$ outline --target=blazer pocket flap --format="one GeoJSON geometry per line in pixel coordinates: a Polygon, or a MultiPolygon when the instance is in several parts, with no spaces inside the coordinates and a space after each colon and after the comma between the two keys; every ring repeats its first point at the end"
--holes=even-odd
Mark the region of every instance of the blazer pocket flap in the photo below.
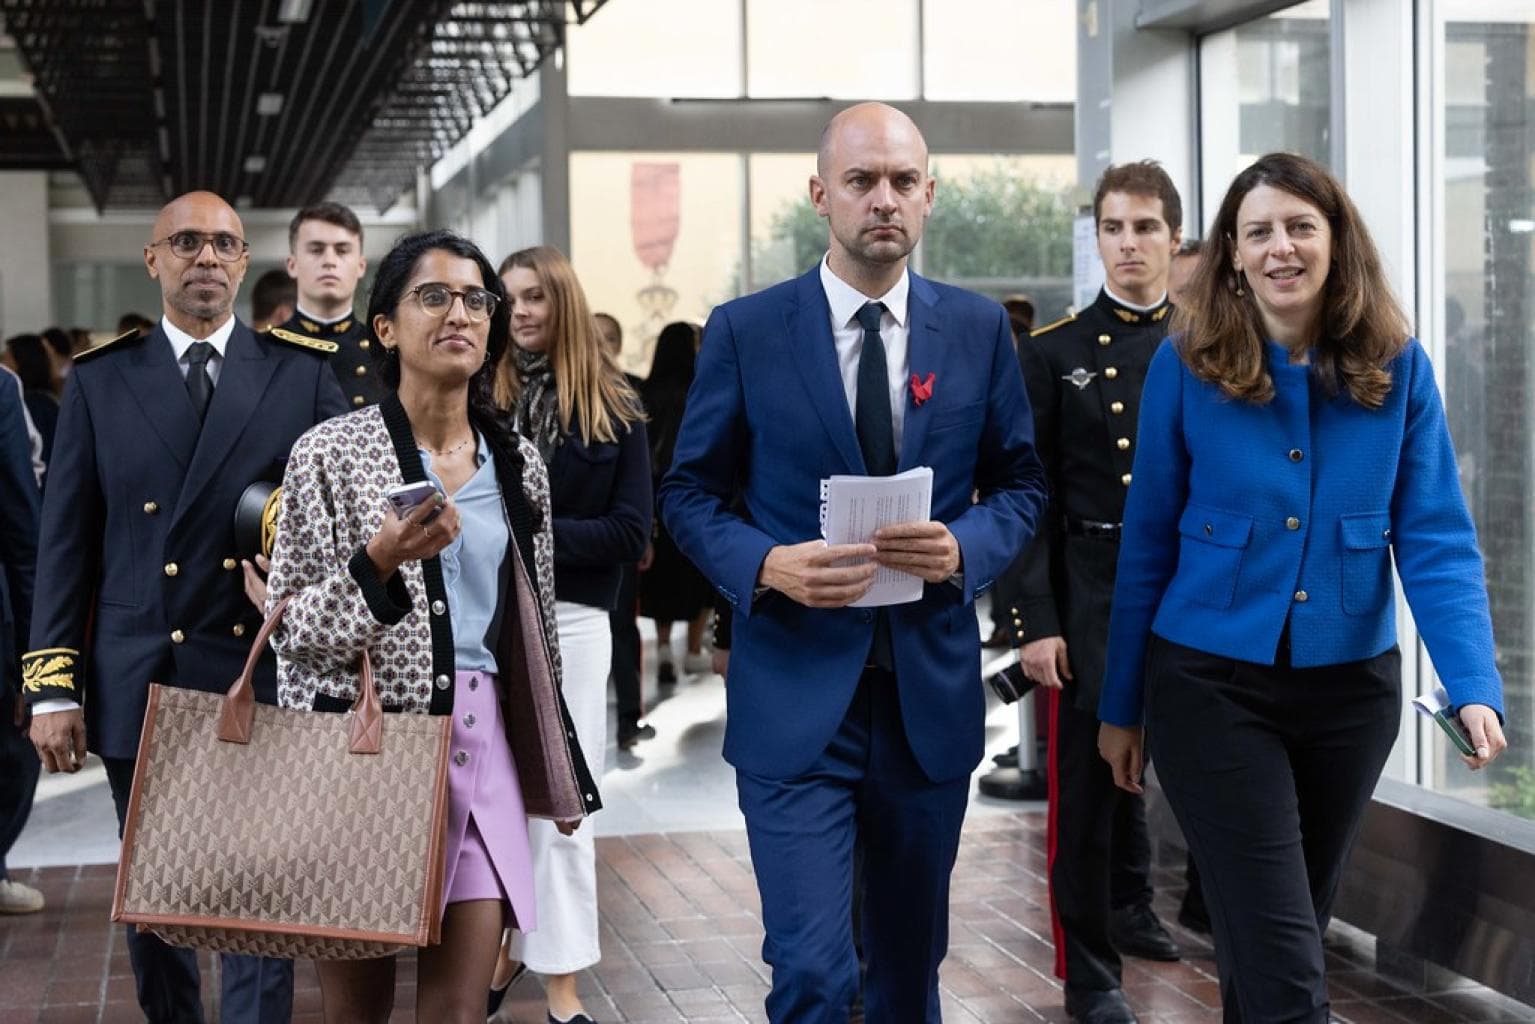
{"type": "Polygon", "coordinates": [[[985,399],[945,410],[935,410],[933,418],[930,423],[929,430],[935,430],[978,421],[984,416],[986,405],[985,399]]]}
{"type": "Polygon", "coordinates": [[[1390,518],[1389,513],[1381,512],[1344,515],[1340,517],[1343,548],[1351,550],[1364,550],[1388,547],[1391,541],[1390,518]]]}
{"type": "Polygon", "coordinates": [[[1225,512],[1197,504],[1188,504],[1179,522],[1179,532],[1185,536],[1222,547],[1235,548],[1245,548],[1249,544],[1253,523],[1253,516],[1225,512]]]}

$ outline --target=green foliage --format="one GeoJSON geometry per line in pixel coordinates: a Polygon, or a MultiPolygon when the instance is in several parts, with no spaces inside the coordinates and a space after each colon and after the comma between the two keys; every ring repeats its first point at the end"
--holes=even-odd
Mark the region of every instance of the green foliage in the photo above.
{"type": "Polygon", "coordinates": [[[1491,807],[1503,810],[1522,818],[1535,819],[1535,770],[1525,764],[1503,769],[1499,781],[1493,782],[1488,786],[1488,802],[1491,807]]]}
{"type": "MultiPolygon", "coordinates": [[[[1071,277],[1072,210],[1065,193],[1048,190],[1000,165],[961,181],[947,181],[939,174],[936,206],[924,230],[924,270],[930,276],[944,281],[977,278],[1071,277]]],[[[773,216],[767,240],[753,242],[753,269],[757,287],[802,273],[819,259],[827,247],[827,227],[806,198],[785,205],[773,216]]]]}

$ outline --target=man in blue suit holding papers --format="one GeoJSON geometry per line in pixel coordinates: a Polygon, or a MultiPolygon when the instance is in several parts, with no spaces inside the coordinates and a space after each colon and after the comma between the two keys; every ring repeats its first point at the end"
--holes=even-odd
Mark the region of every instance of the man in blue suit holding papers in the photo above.
{"type": "Polygon", "coordinates": [[[906,264],[935,198],[925,142],[909,117],[872,102],[839,112],[824,131],[809,196],[831,228],[828,256],[804,276],[716,308],[707,325],[672,469],[661,487],[662,513],[677,543],[728,600],[734,613],[725,756],[735,767],[767,929],[763,956],[774,970],[767,1011],[772,1022],[845,1024],[859,981],[849,919],[854,839],[865,848],[864,938],[867,1018],[882,1022],[939,1022],[938,967],[946,951],[949,882],[973,771],[982,754],[984,704],[974,603],[1031,537],[1044,504],[1044,475],[1032,444],[1032,421],[1004,310],[993,301],[910,274],[906,264]],[[835,474],[888,475],[919,466],[933,469],[931,520],[883,527],[868,543],[829,546],[819,538],[820,481],[835,474]],[[879,608],[850,607],[869,588],[878,565],[902,569],[925,581],[920,600],[879,608]]]}

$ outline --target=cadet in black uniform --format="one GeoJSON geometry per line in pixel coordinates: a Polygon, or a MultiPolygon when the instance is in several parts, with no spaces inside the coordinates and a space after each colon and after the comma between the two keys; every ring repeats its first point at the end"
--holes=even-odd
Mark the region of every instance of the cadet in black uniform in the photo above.
{"type": "Polygon", "coordinates": [[[324,202],[300,209],[290,223],[287,271],[297,284],[297,303],[293,316],[271,332],[281,337],[286,333],[288,340],[319,339],[336,345],[330,361],[350,409],[376,403],[384,392],[372,365],[367,326],[354,312],[355,294],[366,270],[361,223],[353,211],[338,203],[324,202]]]}
{"type": "MultiPolygon", "coordinates": [[[[77,357],[65,388],[43,504],[30,650],[23,660],[22,693],[33,713],[30,736],[49,773],[78,771],[88,747],[102,756],[122,829],[150,682],[221,692],[240,673],[262,617],[244,594],[233,532],[236,501],[252,481],[280,479],[292,445],[309,427],[346,409],[326,360],[330,348],[323,342],[293,343],[253,332],[232,315],[235,296],[249,263],[241,220],[224,199],[198,191],[172,201],[160,213],[143,256],[162,290],[164,317],[146,336],[132,332],[77,357]]],[[[203,1021],[196,954],[129,927],[127,940],[140,1006],[153,1024],[203,1021]]],[[[291,1019],[292,962],[224,954],[220,1019],[227,1024],[274,1024],[291,1019]]],[[[257,698],[275,704],[275,662],[268,652],[256,674],[257,698]]]]}
{"type": "Polygon", "coordinates": [[[1125,494],[1131,482],[1140,393],[1150,359],[1164,338],[1172,309],[1166,298],[1167,269],[1181,236],[1181,202],[1163,168],[1149,161],[1108,168],[1097,185],[1094,206],[1098,245],[1108,281],[1095,302],[1079,314],[1038,329],[1020,345],[1020,357],[1035,419],[1036,445],[1051,480],[1050,525],[1027,551],[1018,601],[1012,610],[1023,669],[1030,678],[1050,689],[1049,868],[1057,973],[1066,983],[1066,1010],[1084,1024],[1121,1024],[1137,1020],[1120,991],[1120,952],[1158,960],[1177,960],[1179,951],[1151,909],[1150,854],[1142,799],[1117,789],[1097,750],[1097,704],[1102,677],[1125,494]]]}

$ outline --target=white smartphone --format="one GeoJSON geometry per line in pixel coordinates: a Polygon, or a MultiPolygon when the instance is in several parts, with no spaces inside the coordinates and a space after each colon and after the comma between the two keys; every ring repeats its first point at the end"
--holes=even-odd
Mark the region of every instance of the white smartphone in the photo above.
{"type": "MultiPolygon", "coordinates": [[[[386,492],[386,499],[398,518],[403,520],[413,513],[419,506],[437,494],[436,485],[430,481],[398,485],[386,492]]],[[[432,521],[441,511],[440,507],[427,516],[423,521],[423,525],[432,521]]]]}

